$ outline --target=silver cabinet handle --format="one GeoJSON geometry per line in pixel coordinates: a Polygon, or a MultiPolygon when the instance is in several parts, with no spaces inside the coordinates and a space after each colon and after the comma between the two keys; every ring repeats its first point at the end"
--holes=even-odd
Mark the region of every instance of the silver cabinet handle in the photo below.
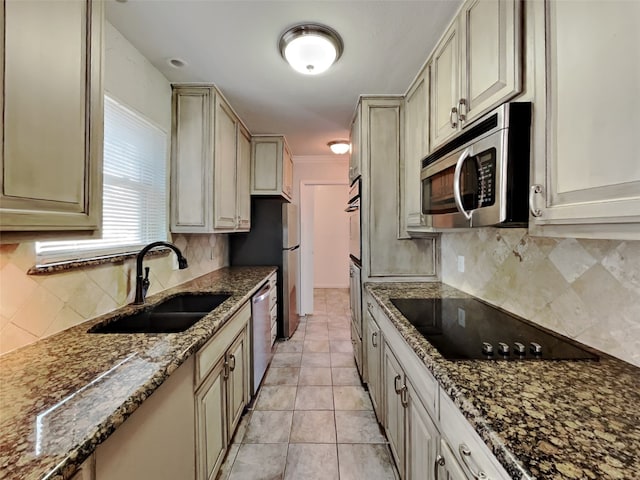
{"type": "Polygon", "coordinates": [[[434,480],[438,480],[439,478],[439,468],[445,466],[445,459],[439,454],[438,454],[435,460],[434,465],[434,480]]]}
{"type": "Polygon", "coordinates": [[[408,390],[406,384],[402,386],[401,393],[401,404],[403,408],[407,408],[408,406],[408,390]]]}
{"type": "Polygon", "coordinates": [[[223,364],[223,379],[225,379],[225,380],[229,378],[229,363],[227,359],[226,358],[223,364]]]}
{"type": "Polygon", "coordinates": [[[459,449],[464,465],[475,480],[487,480],[488,478],[486,474],[481,470],[479,468],[473,460],[471,450],[464,444],[460,444],[459,449]]]}
{"type": "Polygon", "coordinates": [[[376,338],[378,334],[378,332],[373,332],[372,335],[372,346],[377,348],[378,346],[378,344],[376,342],[376,338]]]}
{"type": "Polygon", "coordinates": [[[539,184],[535,184],[530,187],[529,200],[529,205],[530,211],[533,217],[540,217],[543,213],[541,209],[535,207],[535,198],[536,194],[541,194],[543,190],[543,186],[539,184]]]}
{"type": "Polygon", "coordinates": [[[466,98],[460,98],[458,105],[458,117],[460,122],[462,122],[466,121],[466,114],[462,114],[463,108],[464,107],[466,112],[467,108],[466,98]]]}
{"type": "MultiPolygon", "coordinates": [[[[454,190],[454,198],[457,209],[460,211],[467,220],[471,220],[472,213],[465,211],[462,203],[461,186],[461,174],[464,163],[471,154],[469,149],[467,149],[459,156],[454,172],[453,186],[454,190]]],[[[482,167],[479,159],[476,155],[475,159],[479,173],[482,167]]]]}
{"type": "Polygon", "coordinates": [[[234,355],[232,354],[230,354],[229,359],[230,359],[232,363],[229,363],[229,365],[230,371],[234,371],[236,366],[236,359],[234,355]]]}
{"type": "Polygon", "coordinates": [[[371,302],[367,302],[367,305],[370,310],[371,308],[372,310],[373,306],[371,302]]]}
{"type": "Polygon", "coordinates": [[[456,107],[452,107],[451,111],[450,112],[450,124],[452,129],[458,128],[457,127],[457,125],[458,111],[456,107]],[[454,114],[456,115],[455,120],[454,119],[454,114]]]}
{"type": "Polygon", "coordinates": [[[398,381],[402,379],[401,375],[397,375],[394,379],[394,387],[396,394],[400,394],[402,391],[402,387],[398,388],[398,381]]]}

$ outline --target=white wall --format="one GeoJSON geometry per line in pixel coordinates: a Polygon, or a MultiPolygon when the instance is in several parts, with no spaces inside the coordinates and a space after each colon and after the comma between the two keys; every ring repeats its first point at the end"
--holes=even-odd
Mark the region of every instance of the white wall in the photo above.
{"type": "Polygon", "coordinates": [[[344,211],[348,198],[348,184],[340,185],[319,185],[312,187],[314,191],[314,280],[314,288],[349,288],[349,283],[348,239],[349,229],[348,215],[344,211]]]}
{"type": "Polygon", "coordinates": [[[326,156],[294,156],[294,186],[293,203],[300,205],[300,184],[304,181],[313,181],[317,183],[324,181],[328,184],[333,183],[348,183],[348,155],[328,155],[326,156]]]}

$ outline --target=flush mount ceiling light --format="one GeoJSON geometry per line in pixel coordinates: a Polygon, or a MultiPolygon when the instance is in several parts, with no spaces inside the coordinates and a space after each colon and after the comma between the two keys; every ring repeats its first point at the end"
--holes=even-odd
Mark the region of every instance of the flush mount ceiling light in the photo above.
{"type": "Polygon", "coordinates": [[[343,41],[337,32],[326,26],[318,24],[301,24],[288,29],[280,36],[279,49],[282,56],[291,66],[294,70],[307,75],[315,75],[326,71],[333,63],[339,59],[343,51],[343,41]]]}
{"type": "Polygon", "coordinates": [[[344,140],[336,140],[338,141],[333,141],[326,144],[330,147],[331,151],[335,154],[343,154],[347,153],[350,149],[350,144],[348,141],[344,140]]]}

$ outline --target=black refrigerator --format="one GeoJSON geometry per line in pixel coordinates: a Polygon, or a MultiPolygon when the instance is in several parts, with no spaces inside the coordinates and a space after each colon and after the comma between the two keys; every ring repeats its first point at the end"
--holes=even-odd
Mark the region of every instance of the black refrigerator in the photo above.
{"type": "Polygon", "coordinates": [[[298,293],[299,244],[298,237],[298,211],[297,206],[276,198],[264,198],[252,197],[251,204],[251,232],[230,235],[230,262],[231,266],[264,265],[278,266],[277,278],[278,284],[278,336],[282,338],[290,338],[297,328],[299,321],[297,297],[298,293]]]}

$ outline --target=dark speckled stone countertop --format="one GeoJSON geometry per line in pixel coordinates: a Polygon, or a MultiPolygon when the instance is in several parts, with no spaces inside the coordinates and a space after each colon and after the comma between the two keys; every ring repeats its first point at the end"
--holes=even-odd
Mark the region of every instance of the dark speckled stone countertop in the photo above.
{"type": "Polygon", "coordinates": [[[145,306],[127,306],[0,357],[0,479],[65,479],[71,477],[76,468],[174,371],[213,336],[228,319],[248,300],[275,269],[271,267],[231,267],[218,270],[149,297],[145,306]],[[232,296],[211,313],[184,332],[168,334],[87,334],[87,329],[109,319],[139,311],[182,292],[227,292],[232,296]]]}
{"type": "Polygon", "coordinates": [[[513,479],[640,479],[640,368],[602,354],[601,361],[521,361],[508,362],[475,360],[453,361],[444,359],[430,343],[424,339],[390,302],[390,298],[470,297],[463,292],[439,283],[367,283],[366,288],[373,296],[410,346],[431,372],[513,479]]]}

